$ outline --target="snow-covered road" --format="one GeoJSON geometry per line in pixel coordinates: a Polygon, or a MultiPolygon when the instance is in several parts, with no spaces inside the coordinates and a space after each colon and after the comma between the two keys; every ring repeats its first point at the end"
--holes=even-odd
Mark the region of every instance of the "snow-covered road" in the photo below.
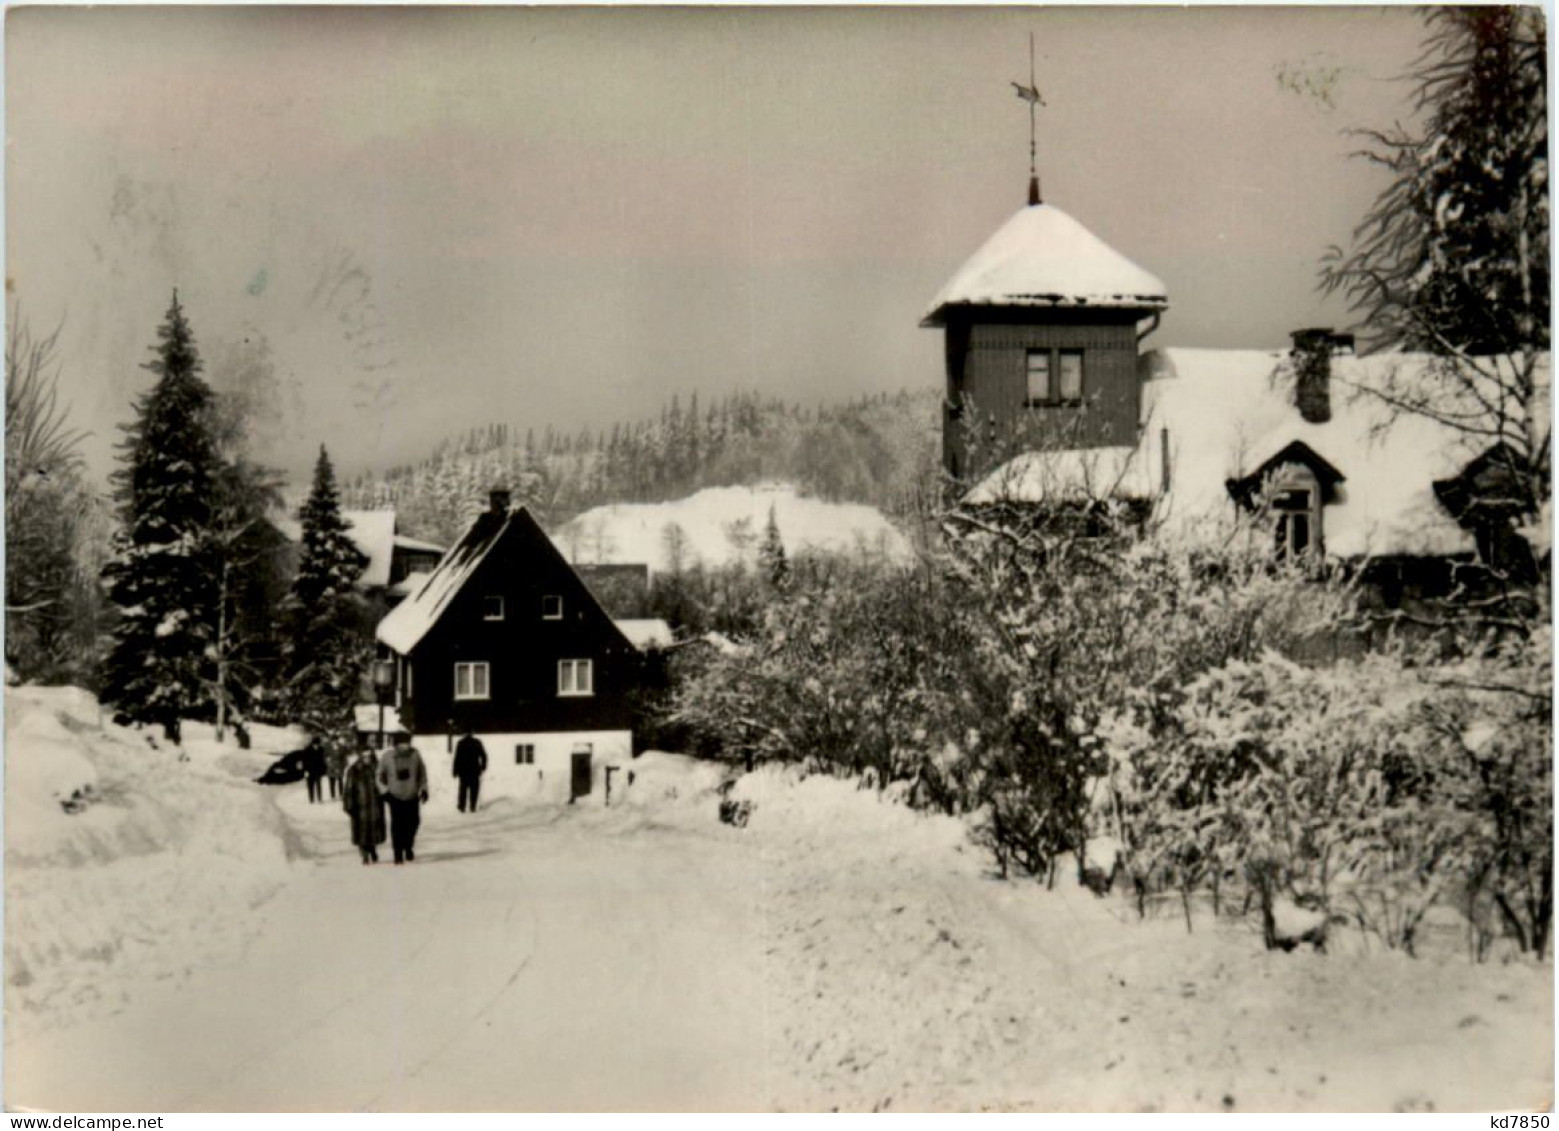
{"type": "Polygon", "coordinates": [[[1329,954],[1264,952],[1252,922],[1201,914],[1189,933],[1176,906],[1140,922],[1126,898],[1097,899],[1076,884],[997,880],[960,819],[914,812],[854,783],[770,766],[739,778],[727,796],[753,806],[745,829],[718,823],[722,766],[647,753],[613,803],[561,808],[497,797],[474,817],[458,815],[438,778],[414,865],[360,866],[336,805],[307,805],[301,784],[272,791],[249,780],[296,736],[265,734],[266,749],[243,754],[198,736],[189,762],[99,718],[82,694],[27,688],[7,696],[5,1104],[10,1108],[76,1111],[783,1109],[1532,1110],[1552,1100],[1553,964],[1522,959],[1469,964],[1453,939],[1418,961],[1344,935],[1329,954]],[[92,805],[70,816],[50,782],[68,769],[98,782],[92,805]]]}
{"type": "Polygon", "coordinates": [[[267,927],[239,962],[194,972],[186,983],[136,994],[128,1010],[103,1022],[41,1036],[8,1050],[7,1099],[12,1106],[58,1110],[433,1110],[750,1108],[767,1097],[764,1017],[750,972],[762,966],[760,908],[749,853],[722,851],[692,833],[625,836],[601,815],[500,805],[467,819],[435,801],[426,818],[416,864],[362,867],[346,842],[344,817],[331,806],[307,807],[293,792],[285,801],[310,861],[263,912],[267,927]]]}

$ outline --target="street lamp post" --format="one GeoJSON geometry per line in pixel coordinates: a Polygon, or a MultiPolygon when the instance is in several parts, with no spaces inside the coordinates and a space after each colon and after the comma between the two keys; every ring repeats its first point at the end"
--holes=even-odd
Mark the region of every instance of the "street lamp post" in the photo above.
{"type": "Polygon", "coordinates": [[[384,745],[384,719],[386,702],[394,686],[395,678],[395,664],[393,659],[383,659],[375,661],[373,669],[373,679],[378,707],[378,725],[377,748],[382,749],[384,745]]]}

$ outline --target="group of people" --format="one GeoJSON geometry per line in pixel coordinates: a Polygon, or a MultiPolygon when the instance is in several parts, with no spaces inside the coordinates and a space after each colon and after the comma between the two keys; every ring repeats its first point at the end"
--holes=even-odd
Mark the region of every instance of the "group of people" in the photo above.
{"type": "Polygon", "coordinates": [[[338,798],[346,767],[346,756],[336,745],[327,746],[315,735],[303,750],[302,767],[308,791],[308,799],[311,804],[323,801],[323,783],[327,781],[331,799],[338,798]]]}
{"type": "MultiPolygon", "coordinates": [[[[396,865],[415,861],[415,841],[420,822],[420,808],[429,798],[427,769],[420,753],[411,744],[411,735],[403,730],[395,734],[393,747],[380,758],[370,747],[360,750],[350,766],[345,769],[341,784],[342,804],[350,819],[352,843],[358,848],[364,865],[378,862],[378,846],[390,839],[396,865]]],[[[459,783],[458,806],[461,812],[475,812],[480,791],[480,780],[487,767],[487,756],[481,742],[468,730],[455,748],[453,772],[459,783]]]]}

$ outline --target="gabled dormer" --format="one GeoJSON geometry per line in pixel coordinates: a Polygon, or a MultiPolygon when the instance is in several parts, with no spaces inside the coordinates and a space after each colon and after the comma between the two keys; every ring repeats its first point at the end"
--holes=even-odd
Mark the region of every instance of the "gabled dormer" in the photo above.
{"type": "Polygon", "coordinates": [[[1230,495],[1242,508],[1254,512],[1265,511],[1272,518],[1275,549],[1280,556],[1324,551],[1324,508],[1339,499],[1338,487],[1345,481],[1345,475],[1303,441],[1293,441],[1262,461],[1256,469],[1243,477],[1229,479],[1226,485],[1230,495]]]}

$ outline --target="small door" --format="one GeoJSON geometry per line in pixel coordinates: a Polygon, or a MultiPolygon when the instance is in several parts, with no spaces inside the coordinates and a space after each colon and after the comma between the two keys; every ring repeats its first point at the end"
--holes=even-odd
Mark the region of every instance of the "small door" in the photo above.
{"type": "Polygon", "coordinates": [[[588,752],[573,752],[572,757],[571,799],[590,795],[592,788],[592,754],[588,752]]]}

